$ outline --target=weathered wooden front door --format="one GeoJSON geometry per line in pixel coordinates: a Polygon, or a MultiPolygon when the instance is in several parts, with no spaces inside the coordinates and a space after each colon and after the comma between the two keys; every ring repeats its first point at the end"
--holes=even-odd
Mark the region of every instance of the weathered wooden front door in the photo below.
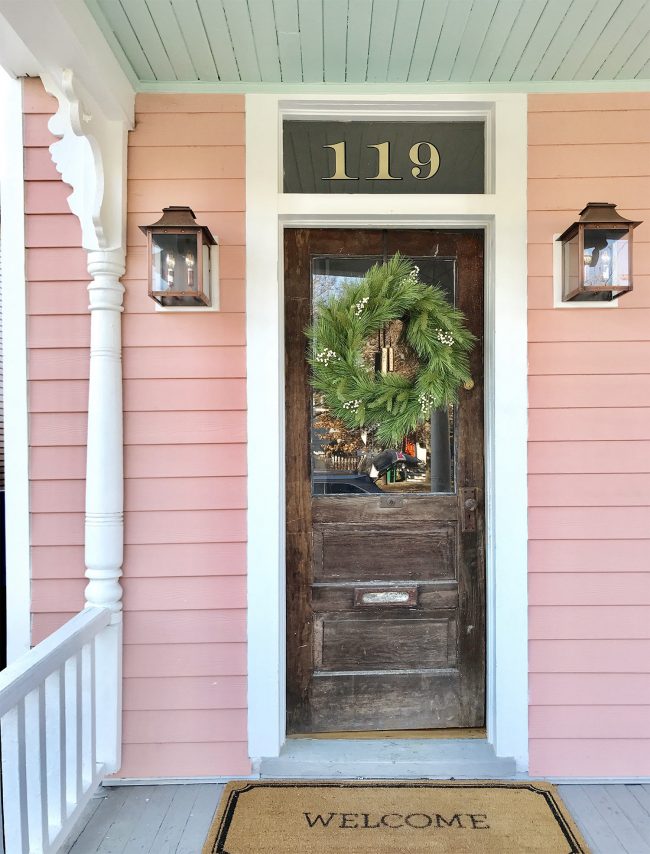
{"type": "MultiPolygon", "coordinates": [[[[287,673],[287,731],[291,733],[482,726],[484,722],[485,670],[483,379],[483,233],[478,231],[288,229],[285,233],[287,673]],[[310,389],[304,331],[320,299],[399,251],[419,266],[421,281],[441,285],[464,313],[477,342],[471,358],[474,387],[461,390],[458,406],[432,413],[431,422],[405,438],[398,451],[420,462],[409,467],[398,461],[387,469],[373,463],[381,450],[367,433],[342,429],[310,389]]],[[[399,326],[384,330],[383,344],[393,347],[395,365],[408,363],[409,355],[399,340],[399,326]]]]}

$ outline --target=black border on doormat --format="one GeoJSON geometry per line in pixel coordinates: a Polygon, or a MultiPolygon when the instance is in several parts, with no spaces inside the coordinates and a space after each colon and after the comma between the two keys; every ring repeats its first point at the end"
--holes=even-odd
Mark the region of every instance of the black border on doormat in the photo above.
{"type": "Polygon", "coordinates": [[[233,819],[239,796],[257,788],[344,788],[349,786],[356,788],[432,788],[455,789],[463,788],[486,789],[526,789],[536,794],[542,795],[570,847],[568,854],[589,854],[588,850],[581,846],[561,810],[551,790],[539,788],[531,783],[510,781],[498,782],[487,782],[457,781],[453,782],[435,781],[374,781],[370,783],[359,781],[303,781],[256,781],[245,784],[242,788],[231,791],[218,828],[212,854],[229,854],[225,847],[228,833],[233,819]]]}

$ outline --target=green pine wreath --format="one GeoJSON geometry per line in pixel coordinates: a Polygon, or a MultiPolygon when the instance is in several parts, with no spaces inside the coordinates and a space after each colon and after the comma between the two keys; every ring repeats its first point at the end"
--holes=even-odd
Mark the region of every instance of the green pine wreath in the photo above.
{"type": "Polygon", "coordinates": [[[463,314],[452,306],[441,288],[424,284],[418,280],[418,269],[397,252],[387,263],[374,265],[361,281],[347,283],[340,294],[334,295],[318,305],[313,322],[305,331],[310,343],[308,358],[311,369],[311,385],[323,398],[332,415],[350,429],[359,428],[373,430],[376,443],[387,447],[400,445],[405,436],[430,419],[431,409],[443,407],[456,401],[459,387],[465,384],[470,385],[469,357],[475,338],[465,325],[463,314]],[[417,356],[418,368],[411,378],[396,372],[378,373],[363,358],[364,347],[387,324],[397,319],[403,322],[402,338],[417,356]]]}

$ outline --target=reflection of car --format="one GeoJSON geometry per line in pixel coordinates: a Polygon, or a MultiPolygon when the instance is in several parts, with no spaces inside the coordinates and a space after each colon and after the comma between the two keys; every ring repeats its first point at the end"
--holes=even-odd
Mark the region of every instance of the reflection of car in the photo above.
{"type": "Polygon", "coordinates": [[[313,473],[313,495],[328,495],[370,493],[382,493],[382,491],[367,474],[358,474],[354,472],[342,472],[318,471],[313,473]]]}

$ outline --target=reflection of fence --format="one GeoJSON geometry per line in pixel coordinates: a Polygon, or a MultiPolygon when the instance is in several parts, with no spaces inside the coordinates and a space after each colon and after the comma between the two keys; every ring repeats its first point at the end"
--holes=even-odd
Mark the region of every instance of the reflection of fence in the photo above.
{"type": "Polygon", "coordinates": [[[359,458],[355,455],[343,454],[326,455],[326,464],[328,470],[339,470],[352,471],[356,472],[358,470],[359,458]]]}

